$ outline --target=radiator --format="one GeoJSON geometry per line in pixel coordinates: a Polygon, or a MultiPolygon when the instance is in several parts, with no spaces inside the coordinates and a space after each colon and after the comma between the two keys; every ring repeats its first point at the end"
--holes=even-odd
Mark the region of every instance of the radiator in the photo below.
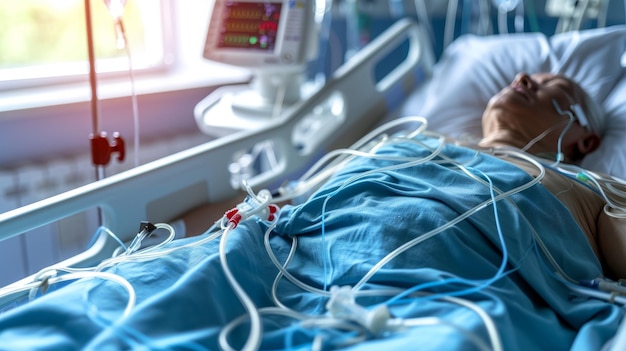
{"type": "MultiPolygon", "coordinates": [[[[68,258],[86,249],[98,228],[98,216],[97,207],[68,217],[19,236],[0,242],[0,287],[25,277],[61,260],[68,258]]],[[[42,161],[8,169],[0,169],[0,213],[17,208],[92,182],[96,179],[96,172],[87,153],[71,157],[61,157],[42,161]]],[[[195,134],[179,136],[141,145],[137,159],[140,165],[209,140],[205,135],[195,134]]],[[[114,160],[105,169],[105,175],[112,175],[134,167],[135,159],[132,148],[127,154],[127,159],[121,163],[114,160]]]]}

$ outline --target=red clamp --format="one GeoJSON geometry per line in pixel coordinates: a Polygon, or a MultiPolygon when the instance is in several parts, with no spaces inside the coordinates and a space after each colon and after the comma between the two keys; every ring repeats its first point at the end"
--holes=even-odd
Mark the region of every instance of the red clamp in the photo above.
{"type": "Polygon", "coordinates": [[[268,206],[268,211],[267,220],[270,221],[274,221],[275,217],[275,215],[277,212],[279,208],[277,205],[271,204],[269,205],[268,206]]]}
{"type": "Polygon", "coordinates": [[[239,213],[239,209],[237,208],[233,208],[225,213],[225,216],[229,223],[233,225],[233,228],[236,228],[239,223],[242,219],[242,215],[239,213]]]}
{"type": "Polygon", "coordinates": [[[113,133],[113,142],[110,146],[106,131],[102,131],[99,135],[90,134],[89,138],[91,143],[92,161],[94,165],[107,165],[110,161],[111,155],[114,153],[118,153],[117,160],[121,162],[125,159],[125,143],[118,132],[113,133]]]}
{"type": "MultiPolygon", "coordinates": [[[[249,217],[248,211],[241,211],[236,207],[225,213],[225,216],[229,223],[233,225],[233,229],[236,228],[241,221],[249,217]]],[[[276,214],[279,208],[277,205],[271,204],[266,207],[268,208],[263,210],[258,214],[265,214],[267,220],[272,221],[276,218],[276,214]]]]}

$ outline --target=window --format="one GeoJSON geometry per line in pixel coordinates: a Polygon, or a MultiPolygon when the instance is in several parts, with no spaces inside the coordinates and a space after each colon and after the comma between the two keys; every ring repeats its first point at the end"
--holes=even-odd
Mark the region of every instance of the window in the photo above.
{"type": "MultiPolygon", "coordinates": [[[[8,0],[0,0],[0,90],[29,87],[71,81],[84,76],[88,70],[87,61],[88,57],[84,0],[24,0],[20,1],[8,0]]],[[[163,67],[166,61],[168,46],[165,29],[167,25],[163,11],[164,2],[155,0],[121,0],[125,5],[123,9],[123,22],[127,38],[128,49],[132,57],[132,64],[135,71],[152,70],[163,67]]],[[[113,18],[106,4],[116,1],[90,0],[97,72],[101,74],[111,74],[127,72],[128,68],[127,50],[117,46],[117,38],[113,18]]]]}

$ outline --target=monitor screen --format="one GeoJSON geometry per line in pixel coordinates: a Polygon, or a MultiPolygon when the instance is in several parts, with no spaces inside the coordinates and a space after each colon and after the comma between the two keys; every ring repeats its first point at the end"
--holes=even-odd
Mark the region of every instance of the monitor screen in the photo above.
{"type": "Polygon", "coordinates": [[[275,67],[282,67],[304,65],[307,59],[310,44],[309,39],[313,24],[313,17],[312,0],[216,0],[209,25],[204,51],[204,58],[233,65],[259,69],[275,67]]]}
{"type": "Polygon", "coordinates": [[[258,3],[234,1],[230,1],[226,3],[226,9],[222,16],[222,23],[218,39],[218,46],[224,48],[258,49],[272,51],[275,49],[279,23],[281,18],[281,11],[282,3],[258,3]]]}

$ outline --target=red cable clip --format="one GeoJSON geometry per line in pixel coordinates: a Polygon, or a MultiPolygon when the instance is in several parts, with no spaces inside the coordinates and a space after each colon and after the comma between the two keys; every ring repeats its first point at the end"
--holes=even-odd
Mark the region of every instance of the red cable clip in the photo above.
{"type": "MultiPolygon", "coordinates": [[[[240,208],[234,207],[236,208],[231,209],[226,212],[224,216],[225,216],[229,223],[233,225],[233,229],[236,228],[241,221],[244,217],[240,212],[240,208]]],[[[275,216],[279,209],[278,205],[271,204],[267,206],[267,220],[272,221],[277,217],[275,216]]]]}
{"type": "Polygon", "coordinates": [[[275,217],[275,215],[277,212],[279,208],[277,205],[271,204],[269,205],[268,206],[269,211],[268,218],[266,218],[270,221],[274,221],[275,217]]]}
{"type": "Polygon", "coordinates": [[[242,215],[239,213],[239,209],[237,208],[233,208],[225,213],[225,217],[227,218],[229,223],[233,224],[233,229],[237,227],[239,223],[242,219],[242,215]]]}

